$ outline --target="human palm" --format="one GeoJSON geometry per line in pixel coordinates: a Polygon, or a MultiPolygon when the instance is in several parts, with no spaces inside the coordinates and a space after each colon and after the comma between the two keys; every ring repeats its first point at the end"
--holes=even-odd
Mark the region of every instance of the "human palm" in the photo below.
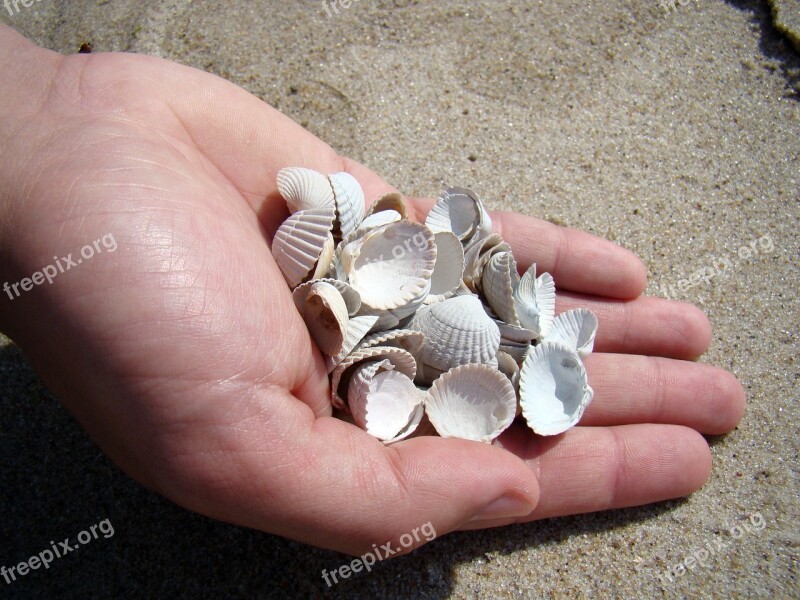
{"type": "MultiPolygon", "coordinates": [[[[524,268],[533,260],[560,285],[558,311],[588,305],[601,321],[594,354],[585,361],[596,397],[578,428],[546,440],[515,423],[493,446],[463,440],[419,437],[386,447],[356,427],[331,417],[326,371],[269,250],[270,237],[287,213],[274,184],[281,167],[301,165],[325,172],[351,171],[372,200],[393,189],[370,170],[344,158],[289,119],[231,83],[201,72],[154,58],[127,55],[57,56],[16,42],[40,66],[13,121],[0,126],[5,148],[14,143],[14,156],[6,155],[1,277],[15,282],[110,232],[118,244],[116,251],[102,253],[12,301],[2,296],[0,327],[21,345],[47,384],[113,459],[138,480],[186,507],[210,516],[354,554],[397,538],[430,520],[437,533],[645,503],[688,494],[702,485],[710,470],[710,452],[701,434],[728,432],[742,416],[743,390],[725,371],[687,361],[704,353],[710,338],[709,324],[701,312],[684,304],[638,297],[645,285],[645,270],[637,257],[607,241],[519,215],[494,214],[495,229],[511,243],[524,268]]],[[[430,202],[412,202],[419,220],[430,202]]]]}

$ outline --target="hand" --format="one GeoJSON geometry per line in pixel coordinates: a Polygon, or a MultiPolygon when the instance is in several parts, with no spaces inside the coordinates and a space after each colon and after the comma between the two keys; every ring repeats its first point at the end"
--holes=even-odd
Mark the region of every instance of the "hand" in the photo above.
{"type": "MultiPolygon", "coordinates": [[[[151,57],[107,54],[62,57],[36,48],[5,28],[0,29],[1,64],[16,66],[0,78],[0,88],[11,101],[0,120],[3,184],[0,199],[0,281],[16,282],[109,233],[116,244],[15,298],[0,294],[0,328],[18,342],[46,383],[112,459],[137,480],[186,507],[213,517],[345,552],[360,553],[409,533],[429,521],[438,533],[653,502],[698,490],[710,473],[710,452],[701,434],[729,431],[743,414],[743,391],[731,374],[689,361],[704,352],[710,340],[709,323],[695,307],[639,296],[645,287],[645,268],[633,254],[607,241],[519,215],[494,214],[496,228],[512,245],[522,267],[535,260],[560,285],[559,310],[588,305],[601,319],[596,351],[586,362],[595,398],[580,427],[555,438],[539,438],[517,424],[494,447],[462,440],[419,437],[386,447],[356,427],[331,417],[326,371],[270,253],[268,240],[288,213],[274,186],[277,171],[298,164],[326,172],[349,171],[360,181],[370,201],[393,189],[370,170],[345,158],[280,113],[230,83],[199,71],[151,57]]],[[[419,220],[431,201],[413,202],[419,220]]]]}

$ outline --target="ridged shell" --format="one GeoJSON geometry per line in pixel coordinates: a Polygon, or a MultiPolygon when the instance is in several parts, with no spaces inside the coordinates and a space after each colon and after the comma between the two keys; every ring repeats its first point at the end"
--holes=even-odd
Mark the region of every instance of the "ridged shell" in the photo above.
{"type": "Polygon", "coordinates": [[[343,297],[336,287],[328,283],[320,282],[315,282],[306,297],[303,308],[303,318],[311,335],[319,349],[326,355],[335,355],[341,351],[345,340],[348,327],[348,308],[343,297]]]}
{"type": "Polygon", "coordinates": [[[519,326],[519,321],[515,309],[514,292],[520,280],[517,270],[516,262],[511,252],[501,252],[493,255],[484,269],[481,280],[483,293],[494,313],[502,320],[511,326],[519,326]]]}
{"type": "Polygon", "coordinates": [[[598,327],[598,322],[594,313],[584,308],[579,308],[568,311],[557,316],[551,329],[544,341],[561,343],[574,350],[582,357],[588,356],[592,352],[598,327]]]}
{"type": "Polygon", "coordinates": [[[356,179],[348,173],[340,172],[329,176],[330,185],[332,186],[336,205],[337,219],[340,235],[343,238],[356,229],[363,219],[365,202],[364,192],[356,179]]]}
{"type": "Polygon", "coordinates": [[[511,424],[515,416],[517,400],[513,386],[507,377],[494,368],[484,365],[466,365],[448,371],[435,381],[425,397],[425,410],[428,417],[441,437],[456,437],[489,443],[498,436],[511,424]]]}
{"type": "Polygon", "coordinates": [[[343,248],[340,261],[349,282],[360,294],[363,303],[374,309],[391,310],[402,307],[419,298],[429,285],[436,259],[436,251],[433,234],[425,226],[405,221],[390,224],[369,232],[362,238],[352,242],[343,248]]]}
{"type": "Polygon", "coordinates": [[[514,294],[516,313],[522,326],[535,332],[538,338],[543,338],[548,334],[553,324],[555,312],[556,288],[552,276],[548,273],[544,273],[536,279],[536,267],[534,263],[521,278],[514,294]]]}
{"type": "Polygon", "coordinates": [[[329,234],[332,230],[335,214],[333,207],[325,207],[316,209],[301,211],[292,215],[281,225],[276,234],[272,246],[272,253],[288,284],[293,289],[314,273],[317,264],[329,246],[329,234]]]}
{"type": "Polygon", "coordinates": [[[342,296],[348,309],[348,315],[352,316],[357,313],[361,305],[360,294],[346,282],[334,279],[324,278],[306,282],[295,288],[292,295],[298,311],[302,313],[306,299],[313,286],[319,283],[326,283],[335,287],[342,296]]]}
{"type": "Polygon", "coordinates": [[[277,184],[280,194],[284,198],[291,213],[318,208],[334,207],[334,192],[328,177],[323,174],[310,169],[295,167],[289,167],[281,170],[277,176],[277,184]]]}
{"type": "Polygon", "coordinates": [[[410,353],[400,348],[376,346],[362,350],[357,350],[345,357],[333,371],[331,386],[332,405],[340,410],[346,406],[342,397],[346,395],[349,384],[355,365],[366,362],[389,360],[396,370],[404,374],[413,381],[416,374],[416,361],[410,353]]]}
{"type": "Polygon", "coordinates": [[[424,414],[423,395],[406,375],[396,370],[389,360],[364,363],[353,372],[348,388],[348,405],[357,425],[375,437],[387,444],[403,439],[415,431],[424,414]]]}
{"type": "Polygon", "coordinates": [[[371,204],[367,212],[367,217],[383,211],[392,210],[399,213],[402,219],[407,219],[408,216],[406,204],[401,195],[395,192],[385,195],[371,204]]]}
{"type": "Polygon", "coordinates": [[[431,279],[431,287],[429,295],[433,297],[432,301],[442,300],[446,294],[451,294],[461,285],[464,267],[464,250],[459,240],[452,232],[439,232],[434,235],[436,247],[436,260],[431,279]]]}
{"type": "Polygon", "coordinates": [[[492,226],[491,220],[482,203],[474,192],[465,188],[453,187],[447,189],[439,198],[427,216],[426,223],[434,233],[449,231],[455,234],[465,245],[474,240],[490,235],[492,226]]]}
{"type": "Polygon", "coordinates": [[[495,254],[505,252],[511,252],[511,248],[502,238],[499,234],[492,234],[487,237],[476,240],[465,247],[464,284],[472,291],[480,291],[480,285],[484,267],[495,254]]]}
{"type": "Polygon", "coordinates": [[[515,393],[518,392],[519,386],[520,367],[517,361],[508,353],[501,349],[497,354],[498,370],[508,378],[515,390],[515,393]]]}
{"type": "Polygon", "coordinates": [[[530,350],[521,370],[520,383],[520,401],[522,413],[531,429],[536,433],[542,435],[555,435],[563,432],[578,423],[585,409],[591,401],[594,392],[587,382],[587,375],[578,353],[561,344],[546,342],[530,350]]]}
{"type": "Polygon", "coordinates": [[[478,297],[465,295],[448,299],[441,302],[420,308],[409,324],[409,328],[424,334],[425,342],[419,356],[419,361],[425,365],[424,379],[418,379],[417,383],[428,383],[432,380],[428,366],[442,372],[457,366],[475,363],[490,363],[495,359],[500,343],[500,334],[497,326],[484,311],[478,297]]]}
{"type": "Polygon", "coordinates": [[[330,373],[349,355],[374,327],[379,318],[378,316],[360,316],[351,317],[349,320],[344,342],[342,348],[337,354],[326,357],[326,362],[328,373],[330,373]]]}
{"type": "Polygon", "coordinates": [[[377,332],[369,335],[362,340],[357,349],[363,349],[376,346],[393,347],[398,347],[403,349],[415,356],[420,351],[424,342],[424,336],[422,333],[408,329],[393,329],[393,330],[377,332]]]}

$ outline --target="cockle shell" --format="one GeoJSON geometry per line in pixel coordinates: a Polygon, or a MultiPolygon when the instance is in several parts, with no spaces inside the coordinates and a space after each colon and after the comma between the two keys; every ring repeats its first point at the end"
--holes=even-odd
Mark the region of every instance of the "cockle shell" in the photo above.
{"type": "Polygon", "coordinates": [[[522,413],[531,429],[536,433],[542,435],[555,435],[563,432],[577,424],[593,397],[593,389],[588,385],[586,371],[577,352],[558,342],[545,342],[530,350],[521,370],[520,381],[520,401],[522,413]]]}
{"type": "Polygon", "coordinates": [[[437,302],[443,300],[458,289],[462,281],[464,266],[464,253],[462,245],[456,235],[451,232],[439,232],[434,235],[436,250],[436,260],[431,279],[431,288],[428,296],[424,302],[428,303],[437,302]]]}
{"type": "Polygon", "coordinates": [[[277,176],[277,184],[279,192],[286,202],[290,212],[294,213],[305,210],[320,208],[334,207],[334,192],[330,182],[326,176],[311,169],[296,167],[289,167],[281,170],[277,176]]]}
{"type": "Polygon", "coordinates": [[[464,245],[474,240],[490,235],[492,226],[491,220],[482,203],[474,192],[465,188],[453,187],[447,189],[439,198],[429,213],[426,219],[426,224],[434,233],[449,231],[455,234],[464,245]]]}
{"type": "Polygon", "coordinates": [[[424,333],[425,341],[419,356],[420,370],[424,366],[421,379],[417,379],[417,383],[430,384],[437,371],[443,372],[457,366],[476,363],[490,363],[494,361],[500,344],[500,333],[498,327],[484,311],[478,297],[465,295],[451,298],[419,309],[409,324],[408,328],[424,333]]]}
{"type": "Polygon", "coordinates": [[[516,392],[518,392],[519,386],[520,367],[515,358],[503,350],[501,345],[501,350],[499,350],[497,356],[498,370],[506,376],[512,384],[516,392]]]}
{"type": "Polygon", "coordinates": [[[556,290],[554,281],[550,273],[544,273],[536,279],[536,264],[532,265],[521,278],[514,294],[516,313],[522,326],[536,332],[538,338],[543,338],[548,334],[553,325],[555,310],[556,290]]]}
{"type": "Polygon", "coordinates": [[[367,432],[387,444],[401,440],[413,433],[419,424],[424,414],[423,394],[418,390],[411,379],[404,374],[396,370],[390,360],[365,362],[358,366],[352,374],[348,387],[348,405],[356,423],[367,432]]]}
{"type": "Polygon", "coordinates": [[[495,254],[505,252],[511,252],[511,248],[502,238],[499,234],[492,234],[486,237],[476,240],[465,247],[464,283],[472,292],[479,292],[481,289],[481,280],[485,266],[495,254]]]}
{"type": "Polygon", "coordinates": [[[592,352],[598,327],[598,322],[595,314],[584,308],[578,308],[562,313],[555,318],[553,325],[544,340],[546,342],[558,342],[577,352],[582,357],[588,356],[592,352]]]}
{"type": "Polygon", "coordinates": [[[426,226],[401,220],[371,231],[343,248],[340,259],[343,271],[348,281],[361,295],[362,303],[379,310],[393,310],[415,301],[429,285],[436,259],[436,249],[432,232],[426,226]]]}
{"type": "Polygon", "coordinates": [[[394,366],[395,370],[402,373],[413,381],[416,375],[416,361],[410,353],[400,348],[375,346],[361,350],[357,350],[347,355],[333,371],[331,385],[331,398],[333,406],[342,410],[346,404],[343,398],[346,394],[354,368],[359,363],[387,360],[394,366]]]}
{"type": "Polygon", "coordinates": [[[328,249],[333,250],[330,234],[335,217],[334,207],[331,206],[301,211],[293,214],[279,227],[272,244],[272,253],[289,286],[293,288],[315,273],[315,269],[322,258],[324,263],[327,259],[328,249]]]}
{"type": "Polygon", "coordinates": [[[349,318],[344,342],[340,351],[334,355],[330,355],[326,357],[326,364],[328,373],[332,372],[359,344],[375,326],[379,319],[377,315],[357,315],[349,318]]]}
{"type": "Polygon", "coordinates": [[[514,293],[520,280],[516,263],[511,252],[501,252],[493,255],[484,269],[481,279],[481,286],[484,295],[488,301],[491,308],[500,319],[510,325],[515,326],[520,326],[515,307],[514,293]]]}
{"type": "Polygon", "coordinates": [[[408,216],[406,204],[401,195],[395,192],[396,193],[390,193],[382,197],[371,204],[367,212],[367,217],[368,217],[383,211],[391,210],[399,213],[402,219],[407,219],[408,216]]]}
{"type": "Polygon", "coordinates": [[[329,180],[332,187],[336,206],[337,220],[340,236],[344,237],[356,229],[363,219],[365,202],[364,192],[356,179],[348,173],[341,172],[329,175],[329,180]]]}
{"type": "Polygon", "coordinates": [[[348,308],[342,295],[334,285],[323,282],[315,282],[311,287],[306,297],[303,307],[303,318],[313,339],[321,351],[328,355],[336,355],[342,350],[345,340],[349,321],[348,308]]]}
{"type": "Polygon", "coordinates": [[[424,336],[422,333],[408,329],[393,329],[393,330],[377,332],[369,335],[363,339],[357,348],[362,349],[378,346],[391,347],[398,347],[403,349],[414,355],[418,354],[421,349],[424,342],[424,336]]]}
{"type": "Polygon", "coordinates": [[[294,302],[298,310],[301,314],[309,293],[316,284],[321,283],[329,284],[336,288],[342,296],[348,310],[348,316],[352,316],[357,313],[361,305],[361,301],[360,296],[354,288],[344,281],[328,278],[323,278],[303,283],[295,288],[292,293],[294,302]]]}
{"type": "Polygon", "coordinates": [[[516,412],[517,398],[513,386],[507,377],[492,367],[485,365],[469,364],[449,370],[435,381],[425,397],[425,410],[428,417],[441,437],[455,437],[490,443],[512,423],[516,412]]]}

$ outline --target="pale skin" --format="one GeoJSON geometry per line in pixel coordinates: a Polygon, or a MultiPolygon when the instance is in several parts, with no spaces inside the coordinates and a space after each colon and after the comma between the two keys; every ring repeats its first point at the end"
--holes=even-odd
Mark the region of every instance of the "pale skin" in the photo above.
{"type": "MultiPolygon", "coordinates": [[[[373,200],[394,189],[370,169],[345,158],[285,116],[233,84],[203,72],[152,57],[112,54],[63,56],[38,48],[5,26],[0,28],[0,91],[5,103],[0,116],[0,282],[15,282],[110,232],[119,246],[15,298],[0,294],[0,329],[20,345],[46,384],[113,460],[138,481],[193,511],[323,547],[359,554],[430,522],[439,536],[456,529],[490,527],[556,516],[644,504],[692,494],[710,477],[711,455],[703,434],[725,434],[740,421],[745,393],[735,378],[724,370],[692,361],[708,348],[712,333],[706,316],[690,305],[643,296],[646,270],[636,255],[608,241],[521,215],[494,213],[495,229],[511,243],[522,268],[534,261],[559,284],[558,312],[583,305],[597,312],[601,329],[587,367],[595,398],[579,426],[560,436],[542,439],[517,423],[493,446],[463,440],[420,437],[386,447],[356,427],[331,416],[326,371],[270,253],[270,238],[287,213],[275,187],[275,174],[284,166],[305,166],[325,172],[350,171],[373,200]]],[[[422,220],[431,200],[411,200],[415,219],[422,220]]]]}

